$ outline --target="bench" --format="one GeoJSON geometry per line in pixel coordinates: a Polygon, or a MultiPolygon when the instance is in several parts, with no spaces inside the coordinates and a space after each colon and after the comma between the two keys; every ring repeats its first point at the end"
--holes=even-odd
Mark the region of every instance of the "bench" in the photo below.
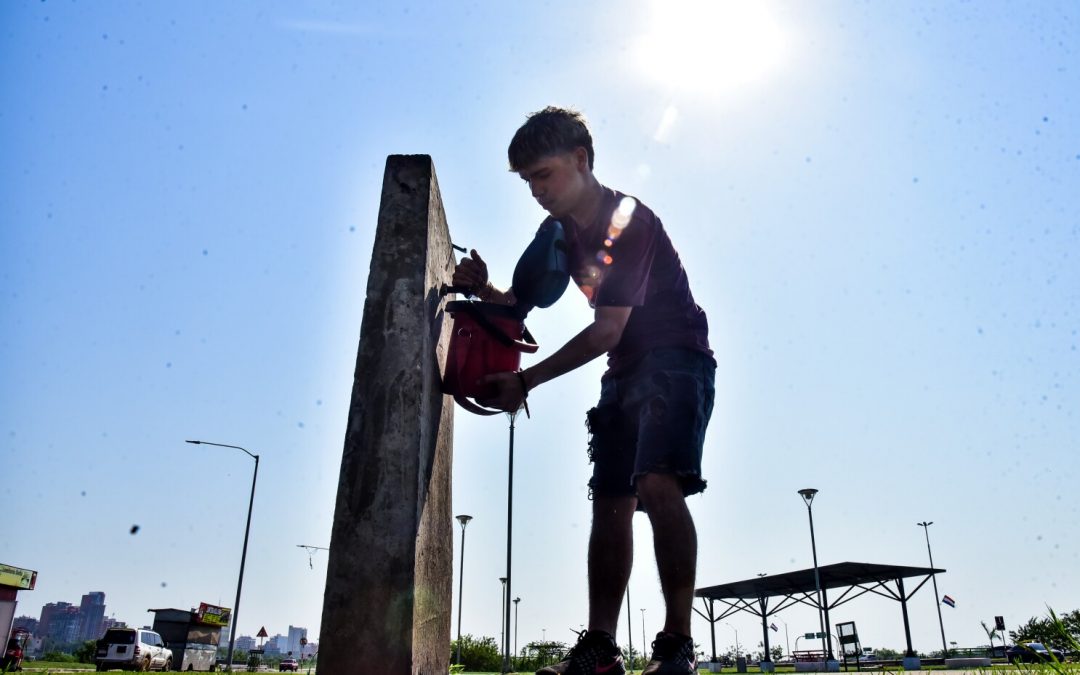
{"type": "Polygon", "coordinates": [[[967,656],[963,657],[949,658],[944,659],[945,668],[950,670],[965,669],[987,668],[991,667],[991,658],[984,656],[967,656]]]}
{"type": "Polygon", "coordinates": [[[822,650],[803,650],[792,652],[796,672],[839,672],[839,662],[834,659],[831,660],[827,658],[827,653],[822,650]]]}

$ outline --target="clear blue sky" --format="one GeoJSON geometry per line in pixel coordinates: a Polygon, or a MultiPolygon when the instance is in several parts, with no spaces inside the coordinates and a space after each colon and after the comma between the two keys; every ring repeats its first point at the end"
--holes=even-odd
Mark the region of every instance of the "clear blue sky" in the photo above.
{"type": "MultiPolygon", "coordinates": [[[[820,563],[851,561],[925,565],[928,553],[918,521],[928,520],[941,591],[957,599],[957,609],[944,608],[946,635],[964,646],[986,642],[979,622],[1003,614],[1011,629],[1032,616],[1080,607],[1077,444],[1080,437],[1080,27],[1073,3],[640,2],[550,3],[77,3],[48,0],[0,6],[0,444],[3,562],[39,570],[38,590],[20,595],[19,614],[100,589],[117,619],[148,624],[147,608],[233,602],[253,462],[239,451],[184,444],[190,437],[243,446],[262,456],[239,632],[285,632],[289,623],[319,634],[326,553],[309,558],[296,544],[327,545],[385,156],[424,152],[434,158],[453,238],[482,252],[502,284],[543,214],[505,162],[505,145],[527,113],[550,103],[579,106],[592,121],[600,180],[639,197],[662,216],[710,320],[718,367],[717,404],[706,447],[707,492],[691,500],[701,539],[699,587],[811,566],[806,510],[795,490],[818,487],[814,511],[820,563]]],[[[567,640],[585,618],[584,554],[589,518],[583,413],[597,398],[598,362],[535,391],[518,433],[514,594],[520,596],[519,645],[542,636],[567,640]]],[[[476,517],[466,533],[464,631],[498,637],[505,520],[505,418],[456,418],[453,509],[476,517]]],[[[631,594],[635,644],[660,628],[661,609],[647,523],[641,520],[631,594]]],[[[898,605],[867,596],[834,612],[833,621],[855,620],[865,645],[903,647],[898,605]]],[[[534,313],[529,325],[547,354],[590,320],[586,302],[572,289],[555,308],[534,313]]],[[[941,644],[929,585],[910,605],[915,647],[928,652],[941,644]]],[[[761,640],[756,621],[743,614],[718,627],[719,648],[761,640]]],[[[815,613],[797,609],[781,614],[794,635],[815,629],[815,613]]],[[[706,624],[695,620],[697,640],[708,648],[706,624]]]]}

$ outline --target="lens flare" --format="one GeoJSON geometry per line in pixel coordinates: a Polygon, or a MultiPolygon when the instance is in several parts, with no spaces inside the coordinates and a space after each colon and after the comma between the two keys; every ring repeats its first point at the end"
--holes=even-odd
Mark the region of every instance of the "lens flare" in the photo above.
{"type": "MultiPolygon", "coordinates": [[[[615,229],[620,231],[628,225],[636,208],[637,204],[636,200],[631,197],[624,197],[620,202],[612,215],[611,224],[615,229]]],[[[617,238],[618,234],[611,238],[617,238]]]]}
{"type": "Polygon", "coordinates": [[[673,105],[669,105],[665,110],[654,134],[654,140],[658,142],[665,143],[669,140],[672,128],[678,118],[678,109],[673,105]]]}

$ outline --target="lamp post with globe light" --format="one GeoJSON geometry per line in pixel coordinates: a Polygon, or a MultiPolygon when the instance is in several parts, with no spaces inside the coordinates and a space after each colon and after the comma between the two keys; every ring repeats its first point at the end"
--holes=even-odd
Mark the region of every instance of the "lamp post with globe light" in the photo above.
{"type": "Polygon", "coordinates": [[[831,640],[825,624],[825,610],[816,550],[816,546],[811,505],[818,490],[813,488],[805,488],[797,492],[805,501],[808,511],[810,527],[815,580],[820,628],[822,635],[822,649],[826,654],[827,660],[832,660],[831,640]]]}
{"type": "Polygon", "coordinates": [[[514,608],[514,657],[518,656],[518,610],[521,597],[513,598],[514,608]]]}
{"type": "Polygon", "coordinates": [[[645,620],[645,616],[646,608],[641,608],[642,626],[642,645],[643,643],[642,651],[643,661],[647,656],[644,652],[644,645],[648,644],[646,638],[645,620]]]}
{"type": "Polygon", "coordinates": [[[459,605],[457,632],[457,644],[456,663],[461,664],[461,622],[463,598],[463,568],[465,541],[465,531],[466,525],[474,518],[470,515],[461,514],[456,517],[461,526],[462,537],[461,538],[461,555],[459,577],[459,595],[458,599],[459,605]]]}
{"type": "Polygon", "coordinates": [[[507,577],[500,577],[499,579],[502,585],[502,604],[500,610],[501,631],[500,636],[503,661],[503,670],[500,672],[509,672],[508,655],[509,650],[508,643],[509,638],[507,588],[507,577]]]}
{"type": "MultiPolygon", "coordinates": [[[[941,601],[936,582],[936,575],[931,571],[931,576],[935,593],[935,603],[939,620],[939,626],[941,634],[944,656],[948,657],[950,652],[946,644],[941,608],[941,601]]],[[[918,526],[923,527],[926,537],[929,559],[931,570],[933,570],[934,566],[928,533],[928,527],[933,524],[933,521],[925,521],[917,523],[918,526]]]]}

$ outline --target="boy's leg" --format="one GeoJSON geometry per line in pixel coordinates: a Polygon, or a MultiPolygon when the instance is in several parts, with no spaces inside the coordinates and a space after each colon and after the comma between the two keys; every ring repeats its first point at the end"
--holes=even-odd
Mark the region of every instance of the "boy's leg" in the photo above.
{"type": "Polygon", "coordinates": [[[632,518],[637,505],[637,498],[633,496],[607,497],[596,495],[593,501],[593,517],[589,544],[588,563],[589,587],[589,629],[604,631],[615,636],[623,598],[632,568],[633,554],[632,518]]]}
{"type": "Polygon", "coordinates": [[[675,474],[649,473],[638,477],[637,483],[638,493],[652,525],[655,553],[666,609],[664,631],[689,636],[692,607],[695,589],[697,545],[696,532],[692,517],[686,505],[680,480],[675,474]]]}

